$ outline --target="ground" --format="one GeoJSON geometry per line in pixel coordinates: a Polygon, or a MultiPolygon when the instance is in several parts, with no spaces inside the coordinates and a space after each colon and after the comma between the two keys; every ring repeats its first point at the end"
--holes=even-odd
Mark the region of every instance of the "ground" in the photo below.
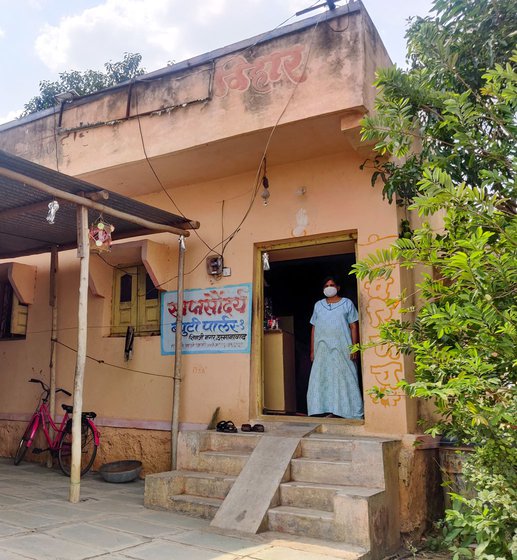
{"type": "MultiPolygon", "coordinates": [[[[15,468],[11,459],[0,459],[0,560],[171,560],[358,560],[362,554],[338,543],[319,541],[283,534],[267,533],[245,537],[219,533],[210,528],[207,520],[187,517],[173,513],[146,509],[143,505],[144,484],[142,480],[124,484],[108,484],[96,473],[86,475],[81,482],[81,501],[77,504],[69,504],[68,499],[69,479],[56,470],[49,470],[40,464],[24,462],[15,468]]],[[[413,554],[409,547],[389,559],[450,560],[451,556],[423,551],[413,554]]]]}

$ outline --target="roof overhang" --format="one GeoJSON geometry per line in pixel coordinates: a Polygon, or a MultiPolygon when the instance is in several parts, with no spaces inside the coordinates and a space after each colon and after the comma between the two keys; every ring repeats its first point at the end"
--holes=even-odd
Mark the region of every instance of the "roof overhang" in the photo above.
{"type": "Polygon", "coordinates": [[[53,246],[61,250],[76,248],[77,242],[76,206],[81,205],[88,207],[89,222],[94,222],[102,213],[115,227],[115,238],[120,239],[160,232],[166,232],[188,236],[190,229],[199,227],[199,223],[107,190],[42,166],[0,150],[0,259],[7,259],[50,251],[53,246]],[[47,223],[48,204],[56,199],[60,205],[54,224],[47,223]]]}

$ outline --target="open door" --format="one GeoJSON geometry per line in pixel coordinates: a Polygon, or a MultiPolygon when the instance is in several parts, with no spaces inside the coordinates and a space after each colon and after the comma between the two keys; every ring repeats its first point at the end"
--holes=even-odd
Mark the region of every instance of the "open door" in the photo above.
{"type": "MultiPolygon", "coordinates": [[[[329,275],[338,275],[341,287],[340,295],[349,299],[358,307],[358,295],[356,277],[349,274],[356,259],[355,235],[349,233],[343,241],[331,241],[325,240],[320,243],[310,240],[276,246],[272,244],[260,249],[263,263],[262,294],[263,308],[262,351],[262,386],[261,412],[266,415],[307,416],[307,404],[306,397],[311,367],[310,353],[311,317],[315,302],[323,298],[322,287],[324,278],[329,275]]],[[[361,368],[358,362],[360,387],[362,391],[361,368]]]]}

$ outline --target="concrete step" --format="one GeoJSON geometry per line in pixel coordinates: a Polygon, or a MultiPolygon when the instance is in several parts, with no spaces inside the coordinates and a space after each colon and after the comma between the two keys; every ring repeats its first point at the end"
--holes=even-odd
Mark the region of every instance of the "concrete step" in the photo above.
{"type": "Polygon", "coordinates": [[[280,485],[280,505],[285,506],[314,509],[331,512],[333,511],[333,499],[339,487],[335,485],[320,484],[307,482],[301,482],[291,481],[280,485]]]}
{"type": "Polygon", "coordinates": [[[205,497],[224,499],[235,482],[236,477],[228,475],[215,473],[207,473],[191,471],[179,471],[184,481],[184,487],[183,494],[205,497]]]}
{"type": "Polygon", "coordinates": [[[366,498],[384,491],[381,489],[376,489],[354,486],[342,486],[342,485],[292,481],[280,484],[280,505],[287,506],[314,509],[325,511],[334,511],[334,497],[338,494],[352,496],[358,498],[366,498]]]}
{"type": "Polygon", "coordinates": [[[341,438],[311,437],[301,439],[301,454],[303,458],[351,461],[352,457],[353,442],[341,438]]]}
{"type": "Polygon", "coordinates": [[[213,519],[216,513],[223,501],[222,499],[197,496],[185,494],[169,496],[168,505],[167,509],[173,511],[184,514],[205,519],[213,519]]]}
{"type": "Polygon", "coordinates": [[[226,450],[228,451],[203,451],[199,453],[199,461],[196,470],[205,472],[218,473],[233,476],[239,475],[242,469],[248,460],[251,453],[236,451],[226,450]]]}
{"type": "Polygon", "coordinates": [[[210,431],[209,434],[206,450],[221,451],[241,451],[247,453],[251,453],[254,449],[262,435],[258,433],[229,433],[210,431]]]}
{"type": "Polygon", "coordinates": [[[361,481],[357,476],[353,469],[350,461],[328,460],[320,460],[305,458],[291,459],[291,480],[301,482],[309,482],[340,485],[360,485],[361,481]]]}
{"type": "Polygon", "coordinates": [[[268,510],[268,526],[270,531],[300,535],[307,537],[325,540],[336,540],[334,528],[334,513],[315,509],[299,508],[288,506],[279,506],[268,510]]]}
{"type": "Polygon", "coordinates": [[[324,484],[313,482],[292,482],[286,482],[280,485],[280,505],[301,508],[317,509],[324,511],[334,511],[334,496],[342,489],[347,487],[334,484],[324,484]]]}

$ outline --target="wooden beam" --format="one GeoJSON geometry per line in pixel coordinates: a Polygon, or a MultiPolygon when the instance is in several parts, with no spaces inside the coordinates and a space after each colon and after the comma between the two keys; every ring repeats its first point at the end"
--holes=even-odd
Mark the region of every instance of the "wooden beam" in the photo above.
{"type": "Polygon", "coordinates": [[[64,200],[80,206],[92,209],[97,211],[141,226],[144,228],[159,232],[168,232],[177,235],[190,236],[189,232],[179,227],[159,224],[124,212],[113,209],[105,205],[71,193],[66,192],[51,186],[43,182],[4,168],[0,168],[0,175],[25,184],[36,189],[46,193],[59,200],[64,200]]]}
{"type": "Polygon", "coordinates": [[[89,275],[89,260],[88,217],[87,207],[83,205],[77,205],[77,236],[78,256],[80,260],[80,271],[78,317],[78,332],[76,364],[74,382],[72,431],[72,450],[69,495],[69,502],[78,503],[80,498],[81,458],[81,420],[83,404],[83,389],[86,358],[87,334],[88,281],[89,275]]]}
{"type": "MultiPolygon", "coordinates": [[[[55,396],[56,384],[56,365],[57,345],[56,341],[57,335],[57,322],[58,318],[57,295],[57,281],[58,259],[58,252],[56,246],[51,249],[50,270],[50,279],[49,302],[52,314],[51,331],[50,358],[49,364],[50,376],[50,399],[49,410],[51,419],[55,422],[55,408],[56,400],[55,396]]],[[[50,453],[47,459],[47,467],[52,469],[53,463],[53,459],[50,453]]],[[[50,422],[46,429],[51,430],[50,422]]]]}
{"type": "Polygon", "coordinates": [[[182,341],[183,306],[184,298],[184,268],[185,246],[184,238],[180,236],[179,240],[178,275],[177,306],[177,314],[175,340],[175,353],[173,379],[173,401],[171,431],[171,470],[177,470],[177,455],[178,445],[179,423],[180,395],[181,389],[182,341]]]}

